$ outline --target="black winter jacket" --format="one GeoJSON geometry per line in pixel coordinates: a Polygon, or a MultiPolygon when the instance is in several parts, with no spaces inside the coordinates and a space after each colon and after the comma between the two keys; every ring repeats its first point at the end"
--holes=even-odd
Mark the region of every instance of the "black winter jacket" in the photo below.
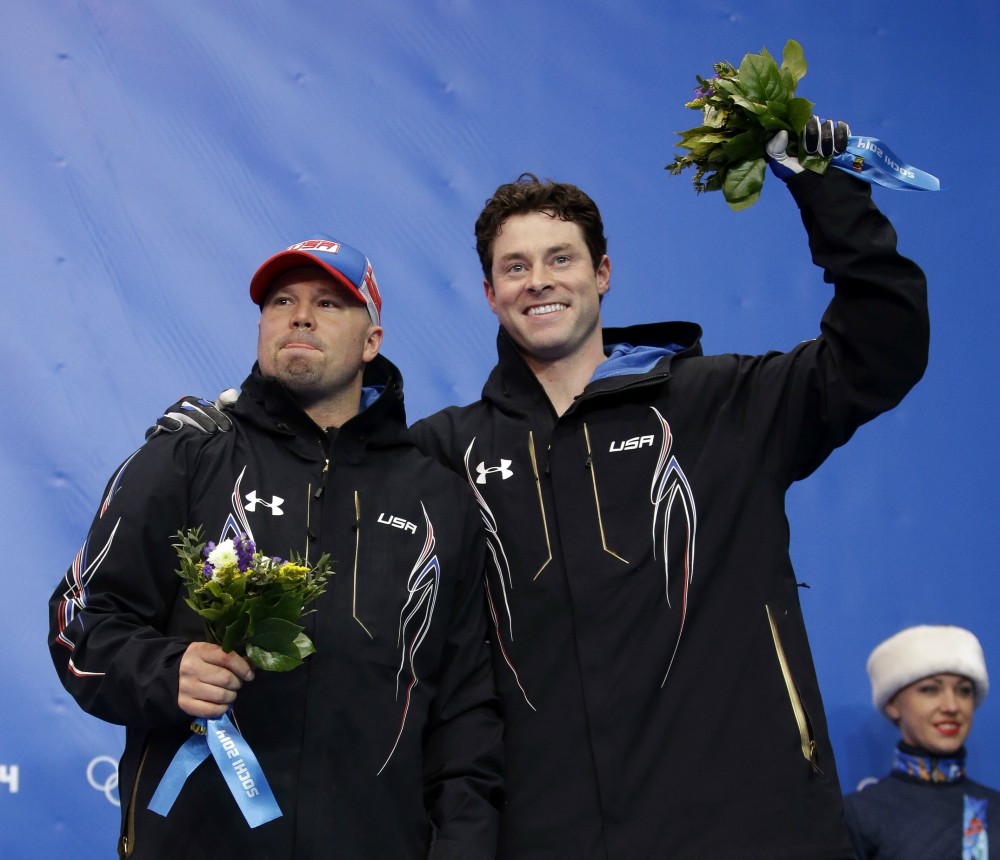
{"type": "Polygon", "coordinates": [[[85,711],[128,728],[120,770],[123,843],[136,858],[427,858],[486,860],[494,855],[501,784],[501,735],[488,646],[483,586],[485,547],[477,511],[463,482],[415,449],[405,428],[399,372],[381,356],[367,368],[365,384],[386,386],[378,400],[338,430],[324,433],[294,404],[281,385],[252,372],[235,409],[233,432],[211,436],[188,432],[157,436],[131,456],[108,485],[106,499],[75,562],[51,600],[51,652],[61,680],[85,711]],[[302,666],[285,673],[261,672],[237,694],[233,718],[256,754],[284,816],[250,830],[211,758],[194,771],[165,819],[146,808],[174,752],[189,736],[190,719],[177,708],[179,659],[190,641],[205,639],[200,620],[184,603],[171,536],[200,523],[213,541],[247,531],[265,555],[330,554],[336,568],[306,625],[317,650],[302,666]]]}
{"type": "Polygon", "coordinates": [[[695,324],[677,323],[605,330],[605,343],[680,344],[685,348],[647,373],[593,381],[565,414],[557,418],[543,390],[502,330],[498,339],[499,361],[476,404],[443,410],[411,428],[420,446],[465,476],[478,498],[494,563],[487,589],[495,624],[495,664],[504,712],[507,804],[501,821],[500,856],[506,860],[627,860],[703,858],[850,858],[835,764],[791,565],[784,499],[791,482],[806,477],[861,424],[896,405],[924,371],[928,342],[925,278],[917,266],[896,253],[895,231],[871,201],[869,187],[835,170],[823,177],[806,173],[789,183],[807,228],[814,261],[836,288],[817,337],[784,354],[703,356],[695,324]]]}

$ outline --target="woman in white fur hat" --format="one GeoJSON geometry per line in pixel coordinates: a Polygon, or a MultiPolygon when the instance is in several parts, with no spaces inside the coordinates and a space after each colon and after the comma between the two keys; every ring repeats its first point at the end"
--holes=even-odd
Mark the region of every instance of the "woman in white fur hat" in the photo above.
{"type": "MultiPolygon", "coordinates": [[[[987,860],[990,856],[987,835],[988,814],[992,808],[994,820],[1000,821],[1000,793],[966,778],[964,744],[972,726],[974,711],[987,695],[989,684],[983,652],[977,637],[969,631],[956,626],[918,626],[907,628],[877,645],[867,662],[874,707],[897,725],[901,734],[891,773],[880,781],[845,797],[845,811],[858,858],[926,860],[987,860]]],[[[996,838],[998,849],[993,856],[1000,857],[1000,837],[996,838]]]]}

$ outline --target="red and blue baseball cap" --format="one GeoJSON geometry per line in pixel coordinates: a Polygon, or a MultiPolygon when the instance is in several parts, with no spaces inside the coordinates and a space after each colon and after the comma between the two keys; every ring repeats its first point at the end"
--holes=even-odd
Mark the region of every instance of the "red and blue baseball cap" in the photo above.
{"type": "Polygon", "coordinates": [[[373,324],[380,325],[380,316],[382,301],[372,267],[367,257],[354,247],[336,240],[324,234],[318,234],[312,238],[294,244],[272,256],[261,265],[250,281],[250,296],[256,304],[261,305],[271,285],[276,277],[289,269],[311,265],[319,266],[365,304],[373,324]]]}

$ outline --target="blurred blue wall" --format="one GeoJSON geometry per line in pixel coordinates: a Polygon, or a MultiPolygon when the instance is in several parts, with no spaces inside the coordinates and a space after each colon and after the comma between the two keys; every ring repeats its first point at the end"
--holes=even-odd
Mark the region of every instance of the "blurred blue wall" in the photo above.
{"type": "MultiPolygon", "coordinates": [[[[105,482],[164,406],[186,391],[210,395],[241,381],[254,358],[256,309],[246,297],[248,278],[266,255],[319,229],[359,246],[372,257],[385,300],[385,353],[405,370],[409,418],[475,399],[493,361],[495,322],[482,296],[471,225],[491,190],[525,170],[582,185],[602,207],[614,268],[606,325],[680,317],[703,323],[707,352],[784,349],[814,335],[830,292],[812,266],[796,208],[782,185],[769,178],[760,203],[744,213],[730,213],[719,194],[695,198],[688,178],[667,175],[676,132],[698,121],[682,104],[713,62],[800,40],[811,70],[798,89],[822,112],[890,143],[903,158],[941,177],[949,191],[938,195],[874,192],[898,229],[901,246],[929,275],[933,318],[932,360],[927,376],[899,409],[864,428],[813,477],[790,493],[793,549],[814,649],[845,789],[887,768],[895,732],[871,710],[863,661],[876,642],[908,623],[957,623],[977,631],[1000,678],[997,608],[997,324],[1000,296],[993,271],[998,223],[993,146],[999,126],[988,95],[998,59],[998,6],[988,0],[959,0],[948,9],[891,0],[877,6],[851,0],[830,7],[788,2],[578,0],[545,2],[244,0],[201,3],[190,0],[9,0],[0,14],[0,257],[2,261],[2,522],[9,606],[0,629],[4,706],[0,711],[0,856],[110,856],[118,817],[113,768],[123,733],[84,714],[61,690],[46,654],[46,600],[81,543],[105,482]]],[[[986,699],[970,744],[972,776],[1000,787],[1000,701],[986,699]]]]}

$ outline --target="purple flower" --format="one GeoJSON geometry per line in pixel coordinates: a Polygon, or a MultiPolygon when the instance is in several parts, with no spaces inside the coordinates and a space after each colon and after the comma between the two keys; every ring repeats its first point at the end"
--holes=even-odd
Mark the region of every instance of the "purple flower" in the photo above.
{"type": "Polygon", "coordinates": [[[236,551],[238,567],[240,571],[245,573],[252,565],[255,548],[254,542],[243,532],[234,540],[234,547],[236,551]]]}
{"type": "Polygon", "coordinates": [[[202,573],[203,576],[206,580],[211,579],[214,574],[214,569],[212,565],[206,561],[203,566],[202,573]]]}
{"type": "Polygon", "coordinates": [[[210,553],[215,549],[216,545],[214,542],[209,541],[202,550],[202,554],[203,558],[207,559],[210,553]]]}

